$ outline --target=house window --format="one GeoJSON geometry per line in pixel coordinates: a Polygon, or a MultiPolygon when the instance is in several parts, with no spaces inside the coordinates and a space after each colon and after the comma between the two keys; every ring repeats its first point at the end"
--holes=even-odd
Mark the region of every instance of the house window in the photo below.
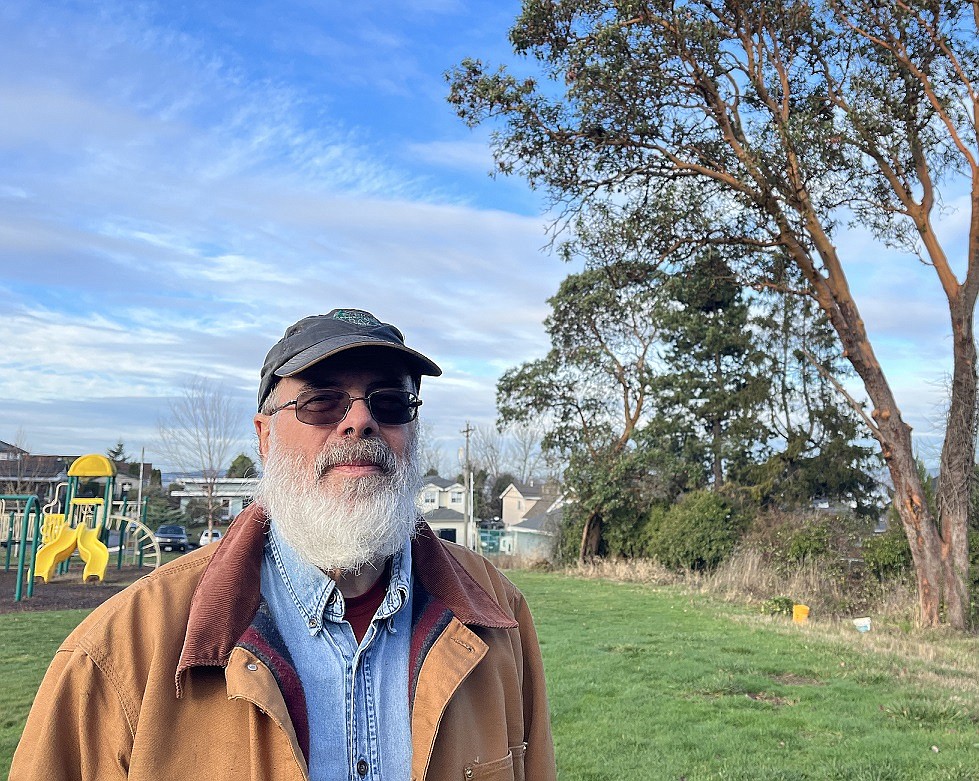
{"type": "Polygon", "coordinates": [[[433,505],[437,503],[437,495],[433,492],[426,492],[424,495],[424,503],[427,504],[433,504],[433,505]]]}
{"type": "Polygon", "coordinates": [[[456,530],[452,528],[444,528],[437,531],[438,537],[447,541],[455,543],[457,541],[456,530]]]}
{"type": "Polygon", "coordinates": [[[463,502],[463,492],[459,491],[452,491],[450,495],[450,499],[451,503],[457,504],[463,502]]]}

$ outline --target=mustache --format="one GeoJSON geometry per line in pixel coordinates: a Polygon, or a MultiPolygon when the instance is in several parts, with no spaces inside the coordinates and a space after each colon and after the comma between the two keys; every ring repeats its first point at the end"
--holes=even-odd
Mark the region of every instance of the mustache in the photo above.
{"type": "Polygon", "coordinates": [[[388,445],[381,440],[372,438],[363,440],[336,443],[317,455],[314,465],[314,473],[317,479],[322,478],[335,466],[353,461],[376,466],[386,475],[393,474],[397,467],[397,457],[388,445]]]}

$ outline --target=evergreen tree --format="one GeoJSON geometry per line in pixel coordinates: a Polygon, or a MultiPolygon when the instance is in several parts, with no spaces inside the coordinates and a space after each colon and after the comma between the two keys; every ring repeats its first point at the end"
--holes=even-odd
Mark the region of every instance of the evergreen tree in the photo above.
{"type": "MultiPolygon", "coordinates": [[[[839,381],[853,373],[843,359],[839,341],[821,310],[809,297],[788,293],[775,293],[762,298],[757,304],[763,310],[755,322],[767,347],[765,372],[772,377],[772,391],[766,400],[767,423],[774,438],[767,460],[751,468],[743,481],[752,484],[756,496],[761,502],[787,508],[807,506],[818,497],[850,503],[861,516],[876,513],[876,474],[883,464],[869,444],[870,432],[854,412],[839,381]]],[[[793,274],[793,269],[783,261],[772,273],[785,279],[793,274]]],[[[800,287],[786,282],[784,288],[800,287]]]]}
{"type": "Polygon", "coordinates": [[[257,476],[257,472],[255,462],[248,456],[244,453],[240,453],[234,459],[228,469],[226,475],[229,478],[240,478],[253,477],[257,476]]]}
{"type": "Polygon", "coordinates": [[[739,469],[753,461],[758,445],[766,439],[766,429],[758,417],[771,383],[764,372],[765,356],[758,344],[747,302],[728,262],[717,250],[708,250],[695,257],[687,272],[675,276],[666,284],[675,303],[662,322],[661,335],[666,346],[664,358],[670,372],[662,376],[661,408],[680,428],[685,420],[703,439],[711,485],[716,491],[724,484],[729,467],[739,469]]]}

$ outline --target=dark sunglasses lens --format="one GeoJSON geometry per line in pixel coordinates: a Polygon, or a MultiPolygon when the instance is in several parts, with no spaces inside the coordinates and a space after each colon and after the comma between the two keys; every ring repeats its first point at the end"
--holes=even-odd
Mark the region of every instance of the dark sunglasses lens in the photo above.
{"type": "Polygon", "coordinates": [[[339,422],[346,413],[350,398],[344,391],[311,391],[308,396],[304,394],[299,397],[296,407],[296,416],[301,422],[312,425],[327,425],[339,422]]]}
{"type": "Polygon", "coordinates": [[[369,395],[369,404],[372,416],[381,424],[390,425],[404,425],[414,419],[416,412],[417,404],[411,394],[401,391],[377,391],[369,395]]]}

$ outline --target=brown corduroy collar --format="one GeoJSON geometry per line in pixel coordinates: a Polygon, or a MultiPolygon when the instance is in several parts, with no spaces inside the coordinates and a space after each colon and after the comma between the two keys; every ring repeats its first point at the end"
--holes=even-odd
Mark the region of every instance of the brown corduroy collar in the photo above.
{"type": "MultiPolygon", "coordinates": [[[[178,696],[183,672],[194,666],[225,666],[234,647],[253,619],[260,602],[260,567],[268,522],[262,507],[253,503],[238,516],[216,548],[199,582],[192,599],[186,635],[176,675],[178,696]]],[[[495,628],[513,628],[519,626],[445,548],[427,524],[421,521],[412,544],[413,575],[432,596],[441,601],[463,624],[495,628]]]]}

